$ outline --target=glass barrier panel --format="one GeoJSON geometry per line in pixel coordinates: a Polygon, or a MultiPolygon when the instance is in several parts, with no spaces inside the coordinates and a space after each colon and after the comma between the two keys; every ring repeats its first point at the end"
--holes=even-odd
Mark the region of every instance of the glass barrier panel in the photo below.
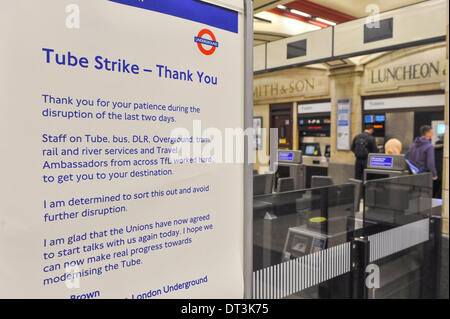
{"type": "Polygon", "coordinates": [[[366,231],[370,231],[371,225],[377,224],[377,230],[404,225],[430,216],[432,208],[433,181],[430,172],[425,174],[400,176],[391,178],[367,181],[365,184],[364,217],[366,231]]]}
{"type": "Polygon", "coordinates": [[[254,249],[254,298],[350,298],[350,279],[345,277],[350,275],[350,241],[354,239],[354,232],[362,227],[362,219],[356,217],[355,184],[340,185],[260,196],[254,196],[254,227],[253,231],[254,249]]]}
{"type": "Polygon", "coordinates": [[[434,298],[440,282],[436,277],[440,271],[440,264],[436,258],[440,255],[440,226],[436,227],[437,220],[431,216],[433,202],[432,197],[433,183],[431,174],[410,175],[369,181],[365,183],[364,235],[369,243],[368,264],[371,274],[371,279],[366,283],[368,291],[368,298],[374,299],[403,298],[434,298]]]}

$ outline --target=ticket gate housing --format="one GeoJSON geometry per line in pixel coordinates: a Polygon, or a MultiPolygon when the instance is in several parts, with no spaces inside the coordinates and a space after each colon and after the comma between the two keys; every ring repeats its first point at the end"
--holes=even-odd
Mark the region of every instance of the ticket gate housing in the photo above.
{"type": "Polygon", "coordinates": [[[401,154],[401,155],[375,154],[369,154],[367,168],[364,172],[364,181],[370,180],[386,178],[401,176],[410,174],[410,172],[405,159],[405,155],[401,154]]]}
{"type": "Polygon", "coordinates": [[[312,176],[327,176],[328,172],[329,160],[331,151],[330,142],[330,137],[304,137],[302,145],[303,159],[303,163],[306,168],[306,188],[312,187],[311,182],[312,176]]]}
{"type": "Polygon", "coordinates": [[[302,153],[301,151],[287,150],[279,150],[278,153],[276,167],[277,167],[277,171],[275,175],[276,179],[276,184],[275,189],[277,189],[278,181],[281,178],[292,178],[294,185],[294,190],[302,189],[306,189],[305,176],[305,165],[303,164],[302,153]]]}

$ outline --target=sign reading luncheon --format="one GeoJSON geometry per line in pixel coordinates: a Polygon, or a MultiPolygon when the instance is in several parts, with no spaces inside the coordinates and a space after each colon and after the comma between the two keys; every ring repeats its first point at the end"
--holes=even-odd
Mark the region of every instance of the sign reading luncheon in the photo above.
{"type": "MultiPolygon", "coordinates": [[[[187,82],[194,82],[207,85],[217,86],[219,81],[217,76],[206,73],[202,71],[191,71],[190,69],[182,70],[178,70],[170,68],[166,65],[156,64],[157,73],[159,78],[184,81],[187,82]]],[[[151,74],[154,71],[150,68],[141,68],[138,64],[130,63],[125,59],[120,58],[116,59],[112,59],[98,55],[94,59],[95,63],[93,68],[100,71],[105,71],[138,75],[142,72],[151,74]]],[[[48,64],[54,64],[62,66],[86,68],[84,69],[90,68],[90,61],[86,56],[78,57],[69,51],[66,53],[57,53],[54,49],[42,48],[45,56],[45,62],[48,64]]]]}

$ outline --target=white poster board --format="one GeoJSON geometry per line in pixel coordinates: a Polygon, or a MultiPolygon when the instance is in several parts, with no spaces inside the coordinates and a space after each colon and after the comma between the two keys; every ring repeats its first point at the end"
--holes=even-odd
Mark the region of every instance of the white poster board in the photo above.
{"type": "Polygon", "coordinates": [[[337,129],[337,150],[351,150],[351,99],[340,99],[337,103],[337,112],[338,116],[337,129]]]}
{"type": "Polygon", "coordinates": [[[230,4],[229,9],[199,1],[79,0],[75,2],[59,0],[23,0],[0,2],[0,109],[1,155],[0,204],[0,298],[242,298],[243,292],[243,164],[209,164],[211,158],[191,157],[177,163],[169,155],[179,152],[180,144],[192,145],[194,121],[201,121],[201,128],[244,128],[244,54],[243,1],[222,1],[218,4],[230,4]],[[178,144],[170,136],[175,128],[186,128],[192,135],[178,144]]]}
{"type": "Polygon", "coordinates": [[[377,99],[369,99],[364,101],[364,110],[367,111],[375,110],[398,109],[415,108],[436,107],[443,107],[445,104],[445,94],[434,94],[432,95],[426,95],[412,96],[400,97],[377,99]]]}
{"type": "Polygon", "coordinates": [[[253,138],[254,150],[261,150],[263,142],[262,141],[262,124],[263,118],[261,117],[253,117],[253,138]]]}
{"type": "Polygon", "coordinates": [[[320,113],[330,113],[331,111],[331,102],[324,102],[322,103],[311,103],[303,104],[299,103],[298,106],[298,112],[299,114],[320,113]]]}

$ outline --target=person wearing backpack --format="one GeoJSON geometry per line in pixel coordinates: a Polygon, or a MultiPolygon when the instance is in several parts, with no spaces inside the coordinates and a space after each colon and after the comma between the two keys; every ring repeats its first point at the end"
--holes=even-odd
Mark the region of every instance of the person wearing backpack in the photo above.
{"type": "Polygon", "coordinates": [[[376,144],[376,141],[373,135],[374,133],[374,128],[372,124],[365,124],[365,131],[354,138],[351,149],[354,154],[356,158],[355,165],[355,179],[363,180],[364,171],[367,167],[368,155],[371,153],[378,153],[379,150],[376,144]]]}

